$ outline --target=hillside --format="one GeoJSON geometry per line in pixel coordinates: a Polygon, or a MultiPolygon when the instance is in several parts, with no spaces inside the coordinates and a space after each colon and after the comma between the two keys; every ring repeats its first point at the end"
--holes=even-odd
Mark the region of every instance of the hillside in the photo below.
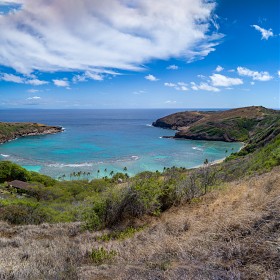
{"type": "Polygon", "coordinates": [[[57,126],[49,126],[41,124],[35,123],[8,123],[0,122],[0,144],[8,141],[13,140],[19,137],[38,135],[42,135],[49,134],[57,133],[62,131],[62,128],[57,126]]]}
{"type": "Polygon", "coordinates": [[[236,181],[226,184],[202,197],[179,207],[174,207],[164,213],[159,217],[144,217],[130,222],[112,230],[92,232],[82,230],[80,223],[31,225],[25,226],[12,226],[0,221],[0,279],[13,279],[17,280],[38,279],[98,280],[143,279],[280,279],[280,255],[279,251],[280,241],[280,171],[279,167],[268,173],[241,181],[236,181]],[[139,227],[145,225],[136,232],[123,231],[128,226],[139,227]],[[122,229],[124,234],[115,234],[122,229]]]}
{"type": "Polygon", "coordinates": [[[16,164],[6,161],[0,161],[0,279],[26,280],[31,279],[82,279],[86,280],[143,279],[280,279],[280,219],[280,141],[278,112],[260,107],[250,107],[217,113],[212,112],[187,114],[198,115],[203,124],[203,118],[222,122],[231,119],[235,125],[237,119],[258,121],[257,125],[245,128],[249,135],[246,141],[246,146],[239,153],[230,155],[225,161],[219,164],[210,164],[207,160],[203,166],[189,170],[182,168],[167,168],[162,172],[143,172],[131,178],[122,173],[89,181],[84,173],[76,172],[74,181],[56,180],[38,173],[28,171],[16,164]],[[29,189],[22,193],[10,187],[6,181],[19,179],[30,183],[29,189]],[[223,119],[217,119],[217,114],[223,115],[223,119]]]}
{"type": "Polygon", "coordinates": [[[254,106],[223,111],[199,112],[186,112],[176,113],[159,119],[153,123],[153,126],[177,130],[174,138],[180,138],[198,140],[204,140],[223,141],[230,142],[235,141],[244,142],[256,145],[264,142],[268,142],[276,135],[280,133],[280,112],[275,110],[269,109],[259,106],[254,106]]]}

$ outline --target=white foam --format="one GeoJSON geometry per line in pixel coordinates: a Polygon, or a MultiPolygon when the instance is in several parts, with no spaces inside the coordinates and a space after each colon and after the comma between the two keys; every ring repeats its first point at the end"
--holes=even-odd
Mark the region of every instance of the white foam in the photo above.
{"type": "Polygon", "coordinates": [[[152,127],[152,124],[146,124],[146,126],[151,127],[152,127]]]}
{"type": "Polygon", "coordinates": [[[137,160],[141,157],[137,156],[132,156],[130,157],[134,160],[137,160]]]}
{"type": "Polygon", "coordinates": [[[5,158],[11,157],[9,156],[11,155],[2,154],[0,155],[5,158]]]}
{"type": "Polygon", "coordinates": [[[203,149],[198,147],[192,147],[192,149],[200,151],[203,151],[203,149]]]}
{"type": "Polygon", "coordinates": [[[81,167],[92,167],[93,165],[92,163],[88,163],[74,164],[62,164],[56,163],[54,164],[50,164],[47,166],[52,167],[61,168],[66,167],[70,167],[74,168],[81,167]]]}

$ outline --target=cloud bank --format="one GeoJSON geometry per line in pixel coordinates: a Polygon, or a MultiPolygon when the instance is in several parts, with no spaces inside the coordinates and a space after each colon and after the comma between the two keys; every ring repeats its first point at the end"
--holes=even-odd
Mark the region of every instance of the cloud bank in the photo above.
{"type": "Polygon", "coordinates": [[[107,69],[138,70],[147,62],[154,59],[183,58],[190,61],[203,57],[214,51],[217,44],[222,35],[217,33],[210,34],[212,17],[215,6],[213,2],[202,0],[163,0],[159,1],[143,0],[58,0],[38,0],[34,1],[24,0],[14,0],[13,2],[21,5],[20,9],[0,16],[1,31],[0,36],[0,65],[10,67],[23,74],[29,74],[36,70],[48,72],[63,71],[91,71],[101,73],[107,69]]]}

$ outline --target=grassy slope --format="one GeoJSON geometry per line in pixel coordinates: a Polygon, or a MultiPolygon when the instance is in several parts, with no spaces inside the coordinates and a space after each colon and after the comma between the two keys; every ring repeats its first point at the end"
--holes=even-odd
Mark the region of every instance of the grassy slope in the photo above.
{"type": "Polygon", "coordinates": [[[79,224],[67,224],[12,227],[4,223],[0,223],[0,279],[92,279],[115,279],[256,279],[279,279],[280,213],[280,169],[276,168],[269,173],[254,177],[243,182],[235,181],[224,185],[192,203],[171,209],[158,218],[152,218],[148,217],[134,221],[134,225],[150,224],[145,229],[124,240],[101,241],[97,237],[105,232],[85,232],[81,231],[79,224]],[[112,259],[103,261],[101,265],[95,265],[89,254],[92,249],[101,247],[106,251],[114,251],[117,255],[112,259]]]}

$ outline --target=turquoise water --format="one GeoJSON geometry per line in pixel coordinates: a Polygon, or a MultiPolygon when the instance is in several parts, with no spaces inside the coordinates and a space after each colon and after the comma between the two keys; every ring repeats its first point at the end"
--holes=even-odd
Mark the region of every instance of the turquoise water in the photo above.
{"type": "Polygon", "coordinates": [[[156,110],[4,110],[0,111],[1,121],[24,121],[37,122],[52,125],[60,125],[66,129],[63,133],[52,135],[25,137],[0,145],[0,160],[9,160],[21,165],[29,170],[39,172],[57,178],[64,174],[68,177],[73,172],[90,172],[90,178],[109,175],[111,171],[115,172],[123,172],[125,166],[129,175],[133,175],[146,170],[154,171],[173,166],[191,168],[202,164],[206,158],[210,161],[221,159],[233,152],[239,151],[241,143],[231,143],[204,141],[182,140],[167,139],[161,137],[174,135],[175,131],[168,130],[152,127],[151,123],[158,118],[176,112],[176,110],[160,109],[156,110]]]}

